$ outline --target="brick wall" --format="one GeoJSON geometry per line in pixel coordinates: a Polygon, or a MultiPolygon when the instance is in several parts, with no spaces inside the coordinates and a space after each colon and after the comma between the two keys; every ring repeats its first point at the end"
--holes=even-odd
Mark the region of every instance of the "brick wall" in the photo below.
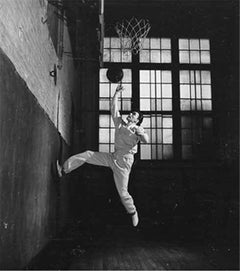
{"type": "MultiPolygon", "coordinates": [[[[47,8],[48,2],[45,0],[23,0],[19,1],[13,0],[0,0],[0,47],[13,63],[17,71],[26,83],[30,90],[37,99],[40,105],[60,132],[65,140],[69,143],[70,139],[69,133],[71,122],[71,92],[73,88],[73,81],[74,67],[71,59],[64,55],[60,64],[50,36],[48,26],[45,22],[47,18],[47,8]],[[53,70],[54,65],[62,65],[62,69],[57,69],[57,84],[54,83],[54,78],[49,75],[49,72],[53,70]]],[[[66,26],[64,26],[64,50],[70,53],[71,49],[68,32],[66,26]]]]}

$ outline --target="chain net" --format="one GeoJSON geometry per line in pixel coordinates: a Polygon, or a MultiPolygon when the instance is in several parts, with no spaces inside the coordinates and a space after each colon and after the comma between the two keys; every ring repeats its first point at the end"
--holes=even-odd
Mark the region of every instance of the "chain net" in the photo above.
{"type": "Polygon", "coordinates": [[[129,20],[125,19],[120,22],[116,22],[115,29],[120,39],[121,48],[124,53],[131,51],[132,51],[133,54],[138,54],[141,49],[142,49],[142,45],[144,40],[148,34],[151,27],[149,21],[146,19],[142,19],[138,20],[137,18],[133,17],[129,20]]]}

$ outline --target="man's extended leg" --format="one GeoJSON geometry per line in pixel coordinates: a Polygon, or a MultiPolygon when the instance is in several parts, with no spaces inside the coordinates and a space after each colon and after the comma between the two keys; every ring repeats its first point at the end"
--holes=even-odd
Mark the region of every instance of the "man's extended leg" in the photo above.
{"type": "Polygon", "coordinates": [[[111,162],[111,154],[107,153],[97,152],[89,151],[89,150],[82,153],[77,154],[70,157],[64,162],[63,166],[59,168],[59,166],[58,165],[58,170],[60,177],[61,175],[61,171],[64,175],[65,174],[69,173],[79,167],[85,163],[93,164],[96,165],[109,167],[111,162]]]}

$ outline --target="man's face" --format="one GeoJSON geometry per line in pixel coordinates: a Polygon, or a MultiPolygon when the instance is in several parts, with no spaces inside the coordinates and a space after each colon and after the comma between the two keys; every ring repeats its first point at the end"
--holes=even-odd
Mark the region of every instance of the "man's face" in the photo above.
{"type": "Polygon", "coordinates": [[[127,117],[127,121],[130,122],[134,123],[138,123],[139,119],[139,113],[134,111],[130,113],[127,117]]]}

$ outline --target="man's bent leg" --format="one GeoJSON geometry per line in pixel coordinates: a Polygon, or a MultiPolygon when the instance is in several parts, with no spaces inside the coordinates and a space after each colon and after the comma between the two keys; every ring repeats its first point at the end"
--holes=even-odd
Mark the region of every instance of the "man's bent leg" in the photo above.
{"type": "Polygon", "coordinates": [[[109,167],[111,159],[111,154],[107,153],[96,152],[90,151],[89,150],[82,153],[77,154],[72,156],[65,161],[63,165],[63,169],[64,173],[69,173],[75,169],[79,167],[85,163],[93,164],[96,165],[109,167]]]}
{"type": "Polygon", "coordinates": [[[117,169],[113,170],[114,175],[114,179],[116,187],[122,203],[129,214],[133,214],[136,212],[136,208],[132,197],[129,193],[128,190],[129,172],[126,170],[115,170],[117,169]]]}

